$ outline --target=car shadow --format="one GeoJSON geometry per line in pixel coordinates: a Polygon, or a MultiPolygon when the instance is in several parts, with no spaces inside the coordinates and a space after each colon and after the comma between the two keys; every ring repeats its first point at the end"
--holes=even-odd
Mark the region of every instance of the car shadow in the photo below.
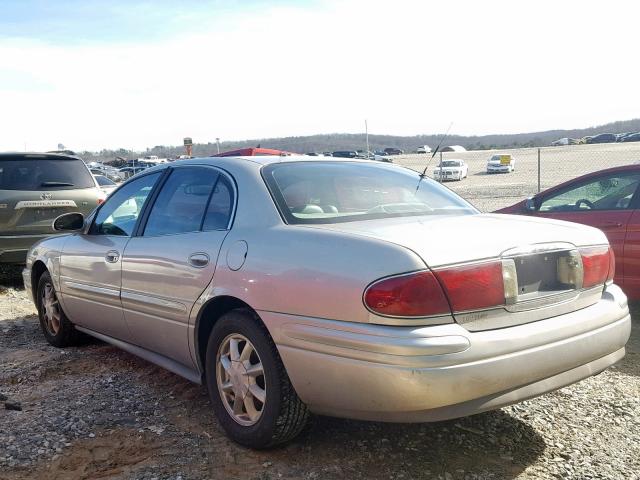
{"type": "MultiPolygon", "coordinates": [[[[366,478],[425,478],[441,476],[445,478],[465,478],[476,475],[482,478],[493,475],[497,478],[515,478],[543,454],[545,447],[544,440],[531,426],[501,410],[497,410],[469,417],[442,422],[415,424],[397,424],[354,421],[325,417],[316,417],[312,425],[297,443],[299,449],[330,456],[333,461],[347,466],[354,458],[365,457],[358,470],[366,470],[366,478]]],[[[297,449],[294,444],[287,449],[297,449]]]]}
{"type": "Polygon", "coordinates": [[[626,355],[619,363],[612,367],[611,369],[627,375],[637,376],[640,377],[640,301],[638,301],[629,303],[632,321],[631,334],[626,346],[626,355]]]}
{"type": "Polygon", "coordinates": [[[21,273],[24,267],[17,265],[4,265],[0,264],[0,288],[23,288],[23,281],[21,273]]]}

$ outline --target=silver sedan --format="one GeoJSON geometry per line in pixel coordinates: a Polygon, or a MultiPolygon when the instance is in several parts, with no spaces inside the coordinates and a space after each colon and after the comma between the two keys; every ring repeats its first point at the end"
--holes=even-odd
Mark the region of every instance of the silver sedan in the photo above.
{"type": "Polygon", "coordinates": [[[612,282],[614,259],[605,235],[594,228],[563,222],[519,216],[483,214],[437,182],[402,167],[377,162],[307,157],[195,158],[146,170],[119,187],[88,219],[72,212],[57,218],[53,228],[70,233],[41,241],[30,250],[24,275],[25,287],[32,292],[45,338],[58,348],[78,344],[87,333],[208,387],[215,413],[231,439],[258,449],[293,439],[302,429],[310,413],[379,421],[418,422],[442,420],[490,410],[539,395],[595,374],[622,359],[630,332],[630,318],[625,294],[612,282]]]}

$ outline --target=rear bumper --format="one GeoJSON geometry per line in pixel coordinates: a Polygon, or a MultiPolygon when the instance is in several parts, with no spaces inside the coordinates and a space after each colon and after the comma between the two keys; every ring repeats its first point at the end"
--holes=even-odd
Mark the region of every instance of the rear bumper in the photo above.
{"type": "Polygon", "coordinates": [[[473,414],[507,405],[551,391],[600,372],[621,359],[630,333],[631,323],[625,296],[617,286],[610,286],[598,303],[584,309],[533,323],[489,331],[471,332],[456,324],[427,327],[391,327],[303,318],[260,312],[275,340],[292,382],[299,396],[315,413],[368,420],[410,422],[434,421],[473,414]]]}
{"type": "Polygon", "coordinates": [[[0,236],[0,263],[25,264],[28,251],[32,245],[41,240],[51,236],[51,235],[45,235],[40,234],[36,235],[27,235],[5,236],[0,236]]]}

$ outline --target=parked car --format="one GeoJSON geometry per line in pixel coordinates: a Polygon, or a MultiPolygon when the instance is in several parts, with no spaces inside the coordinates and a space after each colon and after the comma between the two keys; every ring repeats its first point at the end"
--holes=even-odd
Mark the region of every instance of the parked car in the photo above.
{"type": "Polygon", "coordinates": [[[507,173],[515,171],[515,160],[511,154],[495,154],[490,157],[487,163],[487,173],[507,173]]]}
{"type": "Polygon", "coordinates": [[[427,146],[429,145],[424,145],[416,148],[415,153],[420,154],[422,154],[431,153],[432,151],[431,147],[427,146]]]}
{"type": "Polygon", "coordinates": [[[588,145],[589,144],[610,143],[615,143],[617,139],[615,134],[609,133],[604,133],[597,135],[593,136],[587,140],[588,145]]]}
{"type": "Polygon", "coordinates": [[[83,161],[78,157],[61,154],[33,153],[1,153],[0,158],[0,263],[25,264],[28,249],[32,244],[43,238],[56,233],[52,227],[53,219],[66,212],[80,212],[88,214],[105,198],[83,161]]]}
{"type": "Polygon", "coordinates": [[[117,184],[104,175],[98,174],[93,174],[94,177],[99,187],[107,196],[113,192],[117,188],[117,184]]]}
{"type": "Polygon", "coordinates": [[[357,158],[359,155],[357,151],[353,150],[349,151],[336,151],[332,152],[332,157],[347,158],[357,158]]]}
{"type": "Polygon", "coordinates": [[[454,180],[460,181],[468,176],[468,166],[462,159],[448,159],[441,162],[439,166],[434,169],[433,174],[434,179],[441,181],[454,180]]]}
{"type": "Polygon", "coordinates": [[[73,212],[56,218],[55,227],[71,235],[41,241],[31,249],[23,275],[26,288],[34,297],[44,336],[50,344],[61,347],[77,343],[80,331],[109,342],[198,383],[206,384],[218,421],[232,439],[249,447],[266,447],[292,439],[303,429],[310,412],[365,420],[411,422],[434,421],[478,413],[539,395],[596,374],[622,358],[631,327],[625,294],[612,282],[611,253],[605,235],[596,229],[576,224],[516,216],[482,214],[452,191],[414,171],[389,164],[359,160],[321,160],[299,157],[214,158],[187,160],[150,169],[128,180],[88,217],[73,212]]]}
{"type": "Polygon", "coordinates": [[[633,132],[624,132],[626,133],[621,133],[615,134],[616,140],[616,142],[623,142],[626,137],[633,134],[633,132]]]}
{"type": "Polygon", "coordinates": [[[606,234],[615,254],[616,270],[615,282],[622,287],[626,294],[633,300],[640,299],[640,234],[640,194],[638,187],[640,180],[640,165],[628,165],[594,172],[563,183],[540,193],[530,198],[498,211],[500,213],[509,213],[564,220],[592,226],[600,229],[606,234]]]}
{"type": "Polygon", "coordinates": [[[640,133],[634,133],[624,137],[622,140],[622,142],[635,142],[640,141],[640,133]]]}
{"type": "Polygon", "coordinates": [[[144,166],[137,166],[135,167],[124,167],[119,169],[119,173],[124,176],[125,180],[145,170],[150,167],[144,166]]]}
{"type": "Polygon", "coordinates": [[[384,149],[385,154],[388,155],[400,155],[404,153],[404,151],[398,148],[392,147],[388,147],[384,149]]]}

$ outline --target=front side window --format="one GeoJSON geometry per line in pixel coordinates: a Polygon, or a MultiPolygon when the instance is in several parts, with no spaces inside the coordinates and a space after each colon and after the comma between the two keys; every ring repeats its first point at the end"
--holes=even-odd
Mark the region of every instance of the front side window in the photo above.
{"type": "Polygon", "coordinates": [[[144,236],[156,236],[199,231],[201,227],[210,197],[211,197],[219,175],[216,171],[210,168],[187,167],[174,169],[165,183],[152,208],[144,232],[144,236]]]}
{"type": "Polygon", "coordinates": [[[601,210],[618,210],[630,208],[631,201],[640,183],[640,174],[632,175],[617,175],[602,177],[549,196],[543,199],[539,207],[539,211],[544,212],[601,210]]]}
{"type": "Polygon", "coordinates": [[[271,164],[263,168],[263,176],[281,213],[287,222],[292,224],[313,223],[335,223],[370,219],[420,215],[456,215],[477,213],[476,209],[450,190],[427,178],[421,178],[416,171],[387,165],[350,162],[291,162],[271,164]]]}
{"type": "Polygon", "coordinates": [[[141,177],[126,184],[109,197],[105,203],[98,212],[90,230],[90,234],[107,235],[128,236],[132,235],[138,218],[152,189],[162,172],[158,172],[141,177]]]}

